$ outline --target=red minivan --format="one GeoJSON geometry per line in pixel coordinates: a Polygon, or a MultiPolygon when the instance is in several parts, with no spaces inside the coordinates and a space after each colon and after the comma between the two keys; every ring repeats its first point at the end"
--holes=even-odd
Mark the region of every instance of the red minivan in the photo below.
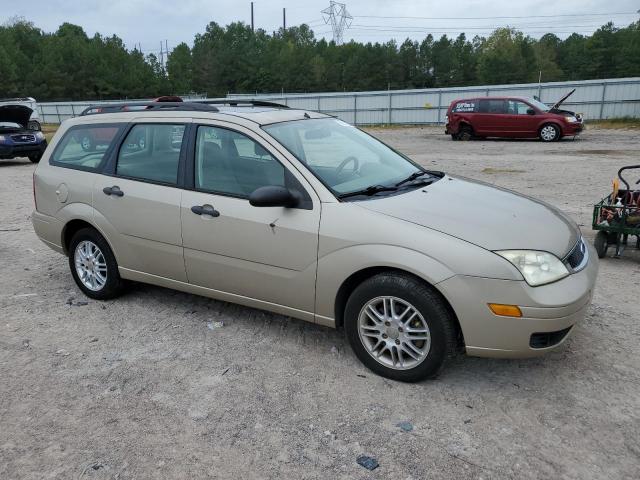
{"type": "Polygon", "coordinates": [[[575,136],[583,130],[583,117],[579,114],[558,108],[575,90],[575,89],[551,107],[533,98],[523,97],[482,97],[456,100],[451,103],[445,120],[446,126],[445,134],[450,134],[453,140],[468,140],[472,138],[500,137],[515,138],[539,138],[543,141],[549,142],[558,140],[564,136],[575,136]]]}

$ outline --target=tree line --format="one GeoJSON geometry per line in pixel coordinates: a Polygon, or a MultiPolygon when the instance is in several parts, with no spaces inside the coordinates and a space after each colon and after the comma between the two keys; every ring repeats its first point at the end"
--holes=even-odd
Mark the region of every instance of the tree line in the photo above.
{"type": "Polygon", "coordinates": [[[55,33],[46,33],[29,22],[19,19],[0,27],[0,97],[32,96],[41,101],[140,98],[195,92],[206,93],[210,96],[223,96],[229,93],[354,91],[538,82],[539,74],[543,81],[575,80],[640,76],[640,21],[619,29],[609,22],[590,35],[574,33],[564,40],[550,33],[536,39],[512,28],[499,28],[487,37],[476,36],[469,40],[464,33],[452,39],[445,34],[437,39],[429,33],[421,42],[409,39],[399,43],[393,40],[382,43],[360,43],[353,41],[340,45],[317,38],[306,24],[270,33],[260,29],[254,31],[247,25],[238,21],[225,27],[211,21],[204,32],[196,35],[192,47],[182,42],[169,52],[165,68],[156,55],[129,49],[118,36],[87,35],[80,26],[64,22],[55,33]]]}

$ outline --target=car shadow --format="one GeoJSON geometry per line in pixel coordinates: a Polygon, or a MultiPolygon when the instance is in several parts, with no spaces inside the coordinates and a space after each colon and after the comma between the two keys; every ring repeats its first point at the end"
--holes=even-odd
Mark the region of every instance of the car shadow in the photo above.
{"type": "MultiPolygon", "coordinates": [[[[273,313],[262,310],[146,284],[132,282],[126,292],[121,298],[126,301],[150,301],[155,305],[160,305],[163,311],[184,310],[185,315],[194,314],[202,324],[202,328],[208,328],[208,323],[214,319],[233,324],[236,329],[246,330],[247,334],[252,334],[258,329],[263,336],[272,336],[284,341],[290,340],[293,345],[301,345],[297,335],[304,339],[304,349],[316,349],[312,356],[319,357],[327,356],[327,362],[331,362],[334,346],[340,353],[340,361],[345,362],[347,370],[353,370],[353,376],[372,378],[389,386],[394,385],[400,388],[406,384],[381,377],[365,368],[354,354],[345,336],[343,329],[336,329],[273,313]],[[285,338],[281,337],[283,331],[296,332],[285,338]]],[[[567,345],[540,357],[521,359],[497,359],[473,357],[466,356],[461,348],[447,363],[437,377],[417,382],[426,386],[436,382],[452,387],[464,387],[473,385],[472,389],[482,388],[482,384],[494,388],[498,386],[517,390],[522,386],[526,389],[526,382],[541,379],[567,364],[567,356],[571,356],[571,345],[575,341],[572,335],[567,341],[567,345]]]]}
{"type": "Polygon", "coordinates": [[[27,158],[26,157],[24,161],[19,161],[14,159],[8,160],[6,160],[0,159],[0,168],[5,167],[17,166],[21,166],[32,165],[33,163],[27,158]]]}

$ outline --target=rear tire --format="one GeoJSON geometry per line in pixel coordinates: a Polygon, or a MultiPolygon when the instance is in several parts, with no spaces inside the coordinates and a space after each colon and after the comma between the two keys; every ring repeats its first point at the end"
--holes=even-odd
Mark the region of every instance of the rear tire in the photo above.
{"type": "Polygon", "coordinates": [[[598,232],[594,241],[594,246],[596,250],[597,254],[599,258],[605,258],[608,248],[608,236],[609,236],[606,232],[602,231],[598,231],[598,232]]]}
{"type": "Polygon", "coordinates": [[[425,283],[409,275],[400,273],[383,273],[366,280],[355,289],[347,301],[344,318],[345,333],[354,352],[364,365],[379,375],[398,381],[414,382],[433,377],[438,374],[447,359],[454,355],[456,347],[455,318],[439,294],[425,283]]]}
{"type": "Polygon", "coordinates": [[[560,129],[556,125],[549,123],[543,125],[540,129],[539,133],[539,137],[542,141],[547,142],[552,142],[557,141],[561,138],[561,133],[560,129]]]}
{"type": "Polygon", "coordinates": [[[471,127],[466,125],[461,127],[459,132],[458,135],[458,139],[462,141],[469,141],[473,139],[473,131],[471,127]]]}
{"type": "Polygon", "coordinates": [[[78,286],[86,296],[99,300],[113,299],[121,294],[124,283],[120,277],[116,260],[106,240],[94,228],[83,228],[74,234],[69,245],[69,264],[73,278],[78,286]]]}

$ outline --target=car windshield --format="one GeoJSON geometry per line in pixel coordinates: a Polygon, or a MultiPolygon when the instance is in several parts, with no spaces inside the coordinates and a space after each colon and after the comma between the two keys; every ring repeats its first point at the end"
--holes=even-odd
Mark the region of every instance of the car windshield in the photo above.
{"type": "Polygon", "coordinates": [[[290,121],[265,126],[264,129],[303,163],[326,185],[339,197],[367,190],[363,195],[396,190],[397,182],[407,186],[415,178],[408,178],[414,175],[422,180],[431,176],[411,161],[373,137],[354,127],[340,120],[332,118],[290,121]]]}
{"type": "Polygon", "coordinates": [[[550,107],[549,107],[545,104],[533,98],[526,98],[525,100],[533,106],[537,108],[542,111],[546,112],[550,110],[550,107]]]}

